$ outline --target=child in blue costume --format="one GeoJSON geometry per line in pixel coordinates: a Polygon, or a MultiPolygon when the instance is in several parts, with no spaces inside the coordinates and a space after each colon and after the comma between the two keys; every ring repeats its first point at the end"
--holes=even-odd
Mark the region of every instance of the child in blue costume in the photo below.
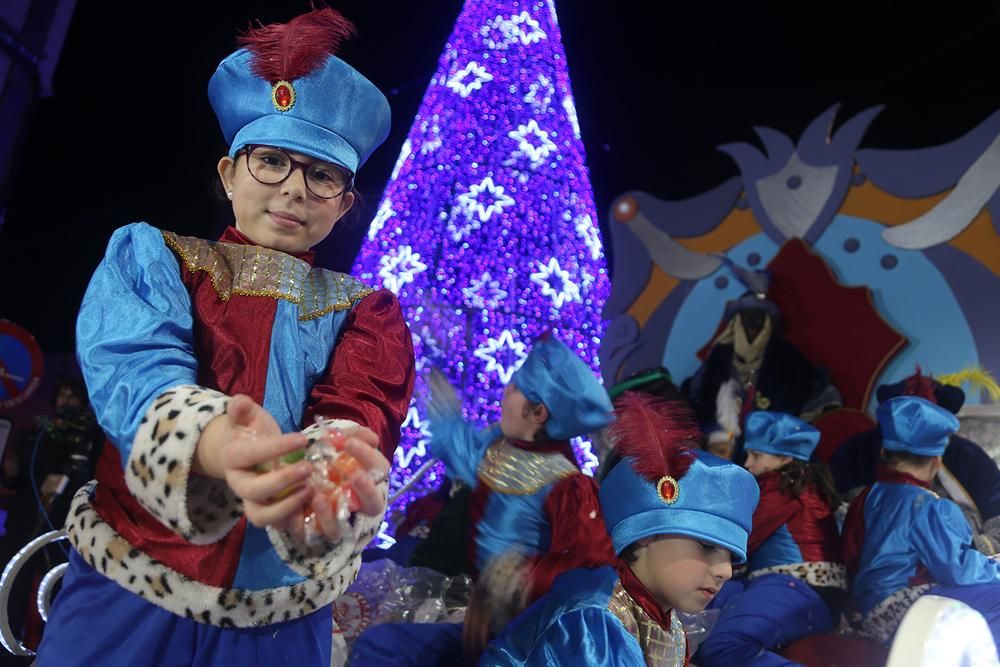
{"type": "Polygon", "coordinates": [[[245,46],[222,61],[209,83],[209,97],[231,150],[218,163],[219,176],[232,203],[235,221],[218,242],[182,237],[139,222],[116,231],[84,297],[77,326],[78,355],[97,418],[109,438],[94,481],[76,495],[66,528],[74,550],[40,647],[38,665],[326,665],[331,655],[332,602],[355,578],[362,550],[377,531],[384,513],[387,471],[413,387],[414,363],[410,335],[394,295],[369,289],[351,277],[313,266],[313,248],[354,204],[353,175],[388,134],[390,109],[383,94],[333,52],[354,27],[332,9],[321,9],[280,25],[261,26],[244,37],[245,46]],[[304,461],[261,473],[258,467],[304,447],[323,432],[320,416],[347,434],[346,450],[364,467],[349,479],[356,496],[350,521],[342,527],[329,503],[305,484],[312,466],[304,461]],[[319,539],[306,542],[304,517],[312,510],[319,539]]]}
{"type": "Polygon", "coordinates": [[[684,406],[629,392],[619,400],[611,436],[613,443],[612,461],[600,485],[600,502],[617,557],[611,566],[573,570],[558,577],[549,593],[524,612],[489,647],[479,664],[488,666],[599,665],[605,666],[686,665],[689,658],[685,631],[673,610],[694,613],[702,611],[732,574],[732,562],[744,562],[752,514],[758,499],[758,486],[752,475],[734,464],[704,452],[687,450],[699,437],[691,412],[684,406]]]}
{"type": "Polygon", "coordinates": [[[538,340],[503,392],[500,423],[481,430],[464,420],[459,399],[449,387],[442,391],[439,381],[429,408],[432,453],[443,461],[448,475],[473,487],[471,505],[473,528],[468,547],[480,577],[463,626],[458,624],[383,624],[366,630],[352,645],[352,665],[409,664],[419,665],[450,664],[461,659],[463,630],[468,653],[482,651],[489,631],[496,632],[531,601],[546,592],[557,574],[576,567],[607,562],[613,558],[610,541],[603,527],[595,482],[579,470],[568,439],[601,429],[611,421],[612,403],[590,367],[564,344],[547,334],[538,340]]]}
{"type": "Polygon", "coordinates": [[[830,631],[834,627],[846,590],[846,570],[842,562],[839,534],[833,512],[839,501],[828,472],[823,464],[809,462],[821,434],[806,422],[785,413],[759,411],[748,414],[745,425],[746,468],[757,478],[761,494],[748,544],[748,577],[728,581],[711,606],[722,611],[713,629],[695,654],[694,661],[701,667],[737,665],[762,666],[795,664],[771,651],[807,635],[830,631]]]}
{"type": "Polygon", "coordinates": [[[996,643],[1000,646],[1000,564],[972,548],[972,532],[958,505],[933,493],[928,486],[942,463],[941,457],[960,422],[947,410],[919,397],[901,396],[881,403],[876,413],[883,440],[883,457],[886,463],[878,468],[876,482],[867,488],[851,503],[843,530],[844,558],[852,575],[852,595],[862,615],[862,630],[877,640],[889,643],[908,607],[922,594],[933,594],[960,600],[983,614],[992,631],[996,643]]]}

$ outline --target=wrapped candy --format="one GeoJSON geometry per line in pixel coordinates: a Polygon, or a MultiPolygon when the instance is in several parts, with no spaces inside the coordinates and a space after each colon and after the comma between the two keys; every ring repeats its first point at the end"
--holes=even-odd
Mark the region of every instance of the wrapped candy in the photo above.
{"type": "MultiPolygon", "coordinates": [[[[344,451],[347,436],[337,428],[329,425],[324,419],[317,417],[317,423],[321,425],[322,435],[304,449],[291,452],[258,467],[258,472],[267,472],[295,464],[304,459],[312,465],[312,471],[307,481],[317,497],[322,497],[330,504],[333,514],[341,525],[343,531],[346,527],[351,513],[357,505],[353,490],[347,482],[354,473],[363,469],[358,460],[344,451]]],[[[322,530],[317,524],[317,519],[311,507],[307,505],[303,510],[306,544],[316,544],[322,536],[322,530]]],[[[275,495],[276,501],[294,492],[295,487],[290,487],[275,495]]]]}

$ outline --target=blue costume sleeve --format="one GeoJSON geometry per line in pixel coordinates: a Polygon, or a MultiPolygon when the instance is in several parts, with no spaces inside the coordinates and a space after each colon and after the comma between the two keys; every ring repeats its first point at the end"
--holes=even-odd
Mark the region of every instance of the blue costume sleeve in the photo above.
{"type": "Polygon", "coordinates": [[[501,665],[532,667],[595,665],[625,667],[644,667],[646,662],[638,643],[625,629],[619,620],[606,610],[594,607],[588,607],[561,615],[537,638],[522,637],[523,643],[518,642],[516,637],[510,642],[498,641],[492,642],[479,662],[480,667],[501,665]]]}
{"type": "Polygon", "coordinates": [[[1000,583],[1000,563],[986,557],[971,546],[972,536],[971,530],[960,508],[950,500],[933,498],[928,495],[924,506],[917,511],[911,531],[911,539],[918,556],[938,583],[946,585],[967,585],[987,583],[1000,583]]]}
{"type": "Polygon", "coordinates": [[[161,232],[143,222],[120,228],[112,235],[105,256],[93,276],[84,297],[77,322],[77,348],[78,358],[97,419],[120,453],[124,466],[141,420],[154,399],[172,386],[196,383],[197,363],[193,353],[192,318],[190,296],[180,279],[179,263],[163,241],[161,232]]]}
{"type": "Polygon", "coordinates": [[[472,425],[457,417],[432,421],[429,426],[432,436],[429,441],[429,446],[433,455],[445,464],[447,475],[452,478],[459,479],[471,486],[475,486],[477,469],[487,447],[502,435],[498,424],[477,432],[472,425]]]}

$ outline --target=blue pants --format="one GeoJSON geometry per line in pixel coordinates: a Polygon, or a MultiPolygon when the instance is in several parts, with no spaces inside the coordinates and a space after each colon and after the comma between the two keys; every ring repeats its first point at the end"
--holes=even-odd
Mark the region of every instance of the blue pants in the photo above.
{"type": "Polygon", "coordinates": [[[994,584],[980,584],[978,585],[956,586],[937,586],[929,590],[926,594],[941,596],[961,601],[968,605],[983,615],[992,632],[993,638],[999,653],[1000,651],[1000,585],[994,584]]]}
{"type": "Polygon", "coordinates": [[[709,607],[722,609],[718,621],[691,660],[701,667],[711,667],[737,665],[755,667],[776,667],[796,664],[771,651],[805,636],[831,631],[832,622],[827,605],[811,586],[793,577],[783,574],[767,574],[748,580],[732,580],[727,582],[709,607]]]}
{"type": "Polygon", "coordinates": [[[60,590],[54,602],[39,650],[38,667],[68,667],[78,665],[155,665],[159,667],[225,665],[248,667],[283,665],[300,667],[331,664],[332,608],[328,605],[309,615],[290,621],[254,628],[223,628],[199,623],[163,610],[119,586],[90,567],[74,549],[60,590]]]}
{"type": "Polygon", "coordinates": [[[349,664],[360,667],[401,666],[451,667],[465,663],[462,651],[462,624],[452,623],[383,623],[369,628],[362,632],[352,645],[349,664]]]}

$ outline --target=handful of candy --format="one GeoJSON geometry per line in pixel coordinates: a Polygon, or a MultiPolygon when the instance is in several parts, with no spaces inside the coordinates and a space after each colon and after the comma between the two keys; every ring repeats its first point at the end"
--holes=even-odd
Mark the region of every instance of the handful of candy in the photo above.
{"type": "MultiPolygon", "coordinates": [[[[358,503],[348,481],[354,472],[364,469],[353,456],[343,451],[348,437],[338,429],[324,424],[321,428],[322,436],[305,448],[285,455],[269,463],[258,467],[259,472],[266,472],[294,464],[304,459],[310,463],[313,469],[307,481],[317,497],[323,498],[330,505],[332,513],[340,524],[342,532],[346,529],[351,512],[357,507],[358,503]]],[[[311,507],[307,505],[303,509],[306,543],[311,545],[319,542],[323,532],[311,507]]],[[[281,499],[295,490],[290,487],[276,495],[274,499],[281,499]]],[[[316,423],[324,423],[318,418],[316,423]]]]}

